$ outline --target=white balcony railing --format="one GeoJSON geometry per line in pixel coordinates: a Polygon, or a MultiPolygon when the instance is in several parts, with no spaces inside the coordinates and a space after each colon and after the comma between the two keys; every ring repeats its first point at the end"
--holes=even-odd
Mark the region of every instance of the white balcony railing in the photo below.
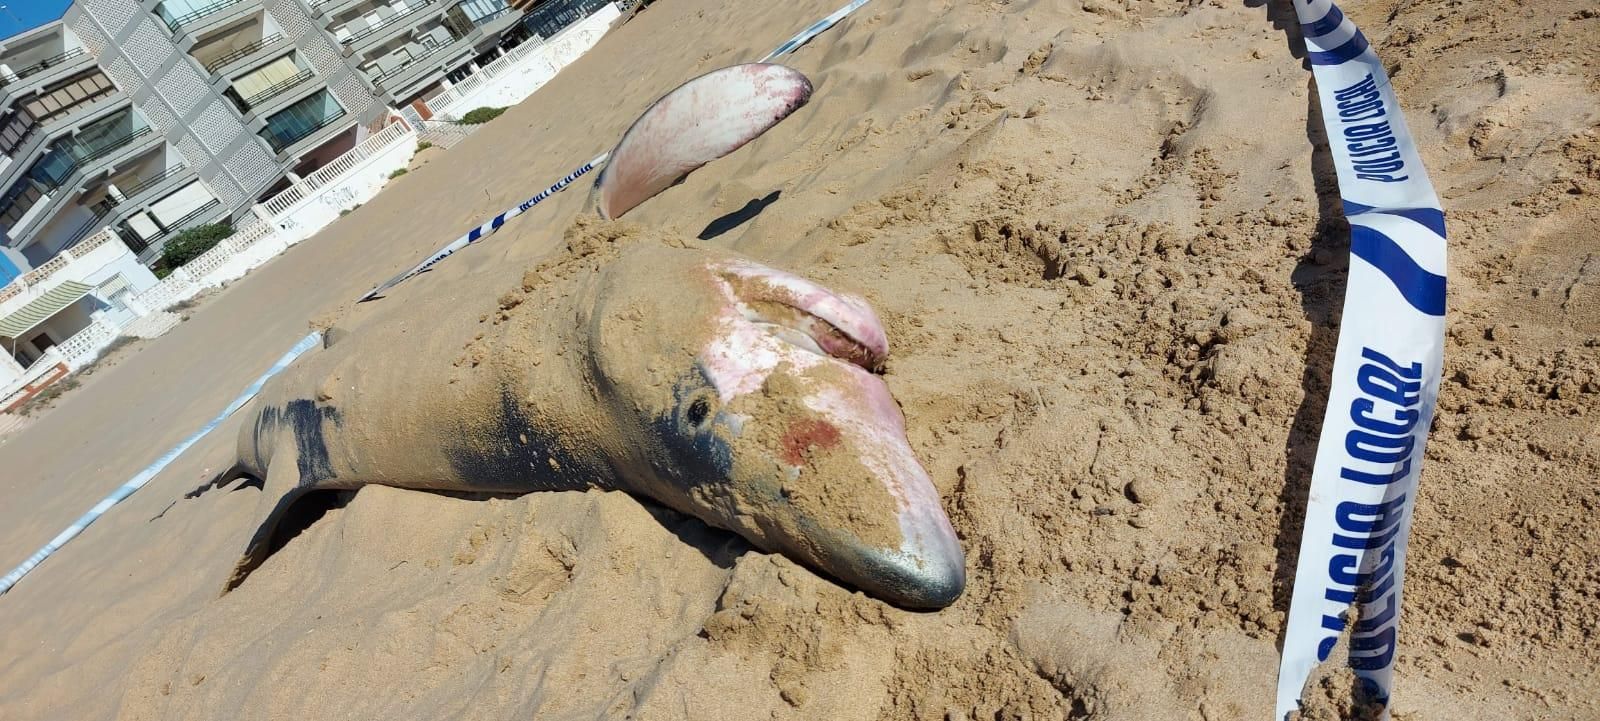
{"type": "Polygon", "coordinates": [[[316,171],[302,178],[300,182],[265,201],[262,205],[268,213],[275,216],[280,215],[324,185],[334,181],[363,161],[381,152],[401,138],[411,133],[411,129],[404,123],[393,123],[376,133],[316,171]]]}

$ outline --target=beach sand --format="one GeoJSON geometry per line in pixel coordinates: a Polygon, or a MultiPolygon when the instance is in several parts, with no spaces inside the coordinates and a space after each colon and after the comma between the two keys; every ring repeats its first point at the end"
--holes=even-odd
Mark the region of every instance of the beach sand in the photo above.
{"type": "MultiPolygon", "coordinates": [[[[1344,286],[1347,240],[1309,74],[1300,63],[1289,4],[1250,0],[873,3],[784,61],[812,77],[812,102],[754,143],[639,207],[627,221],[742,252],[870,299],[890,331],[888,382],[967,551],[969,587],[957,604],[936,614],[899,611],[691,519],[620,493],[562,492],[483,501],[373,487],[339,497],[231,594],[216,595],[251,531],[255,489],[181,497],[232,460],[236,417],[0,598],[0,719],[538,718],[543,719],[1266,719],[1344,286]]],[[[1600,21],[1588,0],[1520,4],[1451,0],[1355,0],[1344,5],[1386,62],[1449,217],[1451,286],[1444,380],[1417,505],[1396,676],[1395,719],[1600,719],[1600,537],[1600,131],[1600,21]]],[[[560,254],[588,187],[560,195],[373,304],[349,300],[609,146],[649,102],[694,75],[759,56],[837,4],[661,0],[617,29],[528,100],[396,181],[370,202],[194,310],[192,319],[96,375],[0,448],[0,569],[21,561],[89,506],[204,422],[316,321],[349,329],[402,316],[424,325],[490,308],[529,266],[560,254]]],[[[457,349],[396,345],[394,353],[454,353],[457,349]]]]}

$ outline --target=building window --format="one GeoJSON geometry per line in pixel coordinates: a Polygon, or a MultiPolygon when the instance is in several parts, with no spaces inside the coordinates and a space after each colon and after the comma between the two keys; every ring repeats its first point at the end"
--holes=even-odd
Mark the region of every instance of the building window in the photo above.
{"type": "Polygon", "coordinates": [[[231,82],[233,87],[240,97],[249,98],[277,84],[294,77],[300,70],[291,55],[285,55],[248,74],[239,77],[231,82]]]}
{"type": "Polygon", "coordinates": [[[328,125],[346,113],[327,90],[322,90],[298,101],[268,118],[266,127],[261,130],[261,134],[275,150],[279,151],[311,135],[317,130],[328,125]]]}
{"type": "Polygon", "coordinates": [[[35,181],[25,177],[17,182],[0,201],[0,223],[9,228],[15,228],[21,219],[43,196],[42,188],[35,181]]]}
{"type": "Polygon", "coordinates": [[[130,301],[134,295],[131,286],[125,277],[120,272],[96,288],[94,295],[102,299],[115,311],[120,313],[131,311],[130,301]]]}
{"type": "Polygon", "coordinates": [[[117,89],[108,78],[96,69],[77,77],[55,85],[24,101],[23,108],[41,124],[48,123],[55,119],[66,115],[84,105],[114,93],[117,89]]]}
{"type": "Polygon", "coordinates": [[[15,156],[18,149],[27,139],[37,125],[33,117],[24,109],[19,108],[4,115],[0,120],[0,151],[9,156],[15,156]]]}

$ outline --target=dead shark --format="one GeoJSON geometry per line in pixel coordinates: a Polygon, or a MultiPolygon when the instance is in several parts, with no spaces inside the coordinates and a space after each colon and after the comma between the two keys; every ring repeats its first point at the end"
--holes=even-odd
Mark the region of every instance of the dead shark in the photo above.
{"type": "MultiPolygon", "coordinates": [[[[595,267],[538,285],[539,302],[502,304],[490,325],[429,324],[427,306],[388,318],[403,331],[378,323],[305,358],[263,387],[240,431],[235,465],[207,486],[246,476],[262,480],[257,527],[225,587],[233,589],[268,556],[284,514],[309,493],[377,484],[421,490],[506,493],[603,488],[634,493],[743,536],[758,548],[785,555],[885,601],[909,608],[942,608],[965,589],[964,554],[929,477],[908,445],[903,416],[878,371],[889,354],[885,329],[865,301],[732,253],[706,248],[644,245],[613,252],[595,267]],[[419,352],[423,349],[463,348],[460,355],[419,352]],[[406,353],[394,343],[399,332],[407,333],[406,353]]],[[[603,218],[621,215],[706,162],[743,145],[804,103],[811,85],[795,71],[772,64],[722,70],[690,82],[652,106],[619,143],[591,198],[603,218]]]]}

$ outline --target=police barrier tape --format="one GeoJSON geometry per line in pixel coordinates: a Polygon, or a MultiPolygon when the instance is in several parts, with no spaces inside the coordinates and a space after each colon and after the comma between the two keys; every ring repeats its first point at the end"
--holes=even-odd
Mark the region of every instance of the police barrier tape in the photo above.
{"type": "MultiPolygon", "coordinates": [[[[384,282],[359,298],[358,303],[371,300],[390,288],[424,271],[463,248],[488,236],[504,225],[507,220],[521,214],[554,194],[563,190],[576,180],[607,161],[610,153],[606,151],[597,156],[526,201],[494,217],[444,246],[413,267],[384,282]]],[[[793,52],[867,3],[870,0],[853,0],[795,35],[762,58],[760,62],[767,62],[779,56],[793,52]]]]}
{"type": "Polygon", "coordinates": [[[1359,680],[1359,693],[1389,709],[1407,542],[1424,447],[1432,421],[1441,373],[1446,285],[1446,244],[1444,216],[1384,69],[1363,35],[1330,0],[1294,0],[1315,82],[1350,233],[1351,262],[1330,392],[1315,458],[1277,687],[1275,720],[1297,710],[1307,678],[1323,661],[1349,667],[1359,680]],[[1330,658],[1341,637],[1349,633],[1346,658],[1330,658]]]}
{"type": "Polygon", "coordinates": [[[302,354],[319,343],[322,334],[314,332],[304,337],[230,403],[223,411],[193,434],[175,446],[98,503],[38,551],[0,580],[0,594],[4,594],[25,575],[69,541],[79,534],[108,510],[141,488],[181,454],[213,430],[258,393],[267,380],[281,372],[302,354]]]}

